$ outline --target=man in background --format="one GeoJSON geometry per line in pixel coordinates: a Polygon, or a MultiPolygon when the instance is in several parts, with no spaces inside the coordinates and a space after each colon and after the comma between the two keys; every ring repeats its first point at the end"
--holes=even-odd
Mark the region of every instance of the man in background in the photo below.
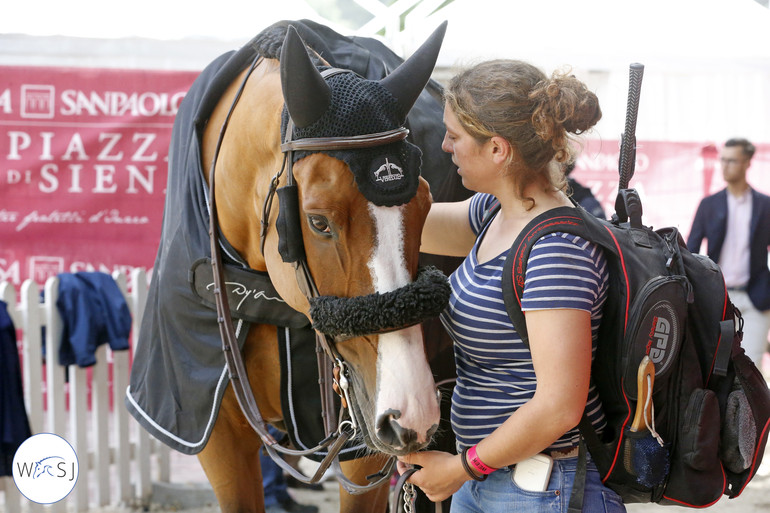
{"type": "Polygon", "coordinates": [[[707,255],[721,267],[731,300],[740,311],[744,320],[744,333],[742,345],[749,357],[761,368],[763,356],[767,349],[768,335],[770,328],[770,271],[768,267],[768,247],[770,243],[770,197],[751,188],[746,177],[756,147],[746,139],[734,138],[725,142],[720,160],[726,188],[702,200],[698,207],[687,242],[688,249],[695,253],[699,252],[703,238],[707,239],[707,255]]]}

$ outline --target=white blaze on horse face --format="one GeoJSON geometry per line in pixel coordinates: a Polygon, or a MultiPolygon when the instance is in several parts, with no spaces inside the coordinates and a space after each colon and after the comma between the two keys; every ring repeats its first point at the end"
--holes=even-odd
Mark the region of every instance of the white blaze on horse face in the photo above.
{"type": "MultiPolygon", "coordinates": [[[[412,431],[417,440],[408,441],[399,436],[387,437],[397,450],[407,442],[426,443],[439,421],[440,414],[436,394],[436,386],[424,351],[421,327],[418,325],[380,335],[378,344],[376,418],[385,415],[392,415],[392,419],[401,429],[412,431]]],[[[376,293],[385,293],[404,286],[411,282],[404,255],[404,238],[403,207],[380,207],[370,204],[369,210],[375,222],[377,239],[371,259],[368,264],[376,293]]]]}
{"type": "Polygon", "coordinates": [[[370,203],[369,210],[375,223],[377,241],[371,259],[368,264],[371,274],[375,291],[381,293],[389,292],[406,285],[411,281],[405,262],[403,246],[403,206],[397,207],[380,207],[370,203]]]}

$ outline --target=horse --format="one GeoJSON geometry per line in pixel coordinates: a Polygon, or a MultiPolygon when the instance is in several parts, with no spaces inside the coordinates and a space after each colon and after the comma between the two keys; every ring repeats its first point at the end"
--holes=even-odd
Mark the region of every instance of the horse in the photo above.
{"type": "MultiPolygon", "coordinates": [[[[181,350],[193,361],[211,359],[192,349],[172,349],[148,342],[138,344],[126,404],[141,424],[166,443],[198,457],[223,511],[265,511],[258,454],[263,446],[274,458],[282,445],[266,431],[267,423],[286,430],[287,414],[281,400],[280,329],[256,316],[245,330],[234,326],[229,298],[227,267],[237,263],[270,286],[263,298],[278,300],[310,322],[315,331],[320,381],[332,382],[342,414],[335,420],[327,388],[323,424],[335,452],[353,436],[368,449],[339,464],[348,484],[340,489],[341,512],[384,512],[394,457],[427,447],[439,427],[441,400],[428,360],[421,322],[436,316],[446,303],[449,291],[445,276],[434,268],[421,267],[419,248],[422,227],[431,203],[431,186],[420,174],[420,150],[407,140],[406,116],[429,81],[446,28],[444,22],[413,55],[381,80],[368,80],[351,71],[329,66],[322,53],[306,45],[293,25],[286,28],[283,41],[273,47],[261,37],[258,52],[241,52],[215,65],[240,70],[231,82],[213,81],[218,96],[208,116],[179,113],[171,140],[183,156],[169,156],[169,184],[161,243],[147,303],[152,315],[144,317],[139,339],[183,338],[199,329],[211,335],[210,313],[188,313],[195,302],[206,303],[205,292],[213,290],[216,329],[224,345],[225,369],[209,386],[215,393],[204,434],[185,437],[173,430],[189,416],[183,404],[198,392],[185,385],[169,384],[169,375],[198,374],[194,364],[171,361],[181,350]],[[181,194],[197,198],[189,218],[208,216],[209,259],[197,260],[187,274],[193,281],[200,271],[214,277],[204,292],[193,282],[193,293],[168,282],[169,276],[196,259],[190,247],[203,245],[203,232],[174,223],[171,196],[181,194]],[[182,159],[210,165],[202,177],[208,190],[190,193],[191,186],[173,182],[172,173],[182,159]],[[154,404],[153,393],[164,386],[172,391],[171,403],[154,404]],[[164,376],[151,365],[164,360],[164,376]],[[380,476],[374,487],[367,476],[380,476]],[[171,302],[178,308],[173,314],[168,309],[171,302]],[[160,420],[147,413],[154,408],[160,420]]],[[[205,95],[193,86],[184,101],[205,95]]]]}

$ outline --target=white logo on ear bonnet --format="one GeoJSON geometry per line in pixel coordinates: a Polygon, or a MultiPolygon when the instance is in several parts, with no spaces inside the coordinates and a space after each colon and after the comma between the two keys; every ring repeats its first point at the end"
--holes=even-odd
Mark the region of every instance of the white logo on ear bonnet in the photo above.
{"type": "Polygon", "coordinates": [[[401,180],[404,176],[402,168],[391,162],[386,157],[385,163],[376,170],[374,172],[375,180],[381,182],[391,182],[397,180],[401,180]]]}

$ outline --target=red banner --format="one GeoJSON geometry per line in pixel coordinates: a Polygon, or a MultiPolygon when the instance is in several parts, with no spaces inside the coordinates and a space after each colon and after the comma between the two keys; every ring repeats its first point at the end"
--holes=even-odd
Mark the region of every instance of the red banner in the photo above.
{"type": "MultiPolygon", "coordinates": [[[[673,142],[637,141],[635,172],[629,183],[629,187],[637,189],[642,200],[644,224],[656,228],[676,226],[685,237],[688,233],[700,199],[725,187],[719,163],[719,147],[713,143],[703,142],[673,142]]],[[[619,140],[587,140],[572,175],[578,181],[592,190],[608,215],[614,213],[619,179],[618,168],[619,140]]],[[[746,177],[753,188],[770,195],[770,144],[755,144],[757,149],[746,177]]]]}
{"type": "Polygon", "coordinates": [[[166,182],[168,144],[175,115],[182,98],[198,73],[153,71],[38,67],[0,67],[0,279],[18,284],[29,277],[42,284],[46,278],[60,272],[129,270],[134,267],[152,267],[159,238],[166,182]]]}
{"type": "MultiPolygon", "coordinates": [[[[130,270],[135,267],[153,267],[161,227],[167,172],[167,152],[175,112],[198,72],[184,72],[38,67],[0,67],[0,275],[0,279],[19,284],[29,277],[42,284],[46,278],[61,272],[130,270]]],[[[700,198],[724,186],[718,164],[718,149],[709,143],[638,141],[636,171],[629,185],[641,192],[645,223],[654,227],[677,226],[686,235],[700,198]]],[[[587,140],[573,176],[593,190],[609,214],[613,212],[618,180],[618,140],[587,140]]],[[[748,175],[752,186],[766,193],[770,192],[770,144],[760,144],[748,175]]]]}

